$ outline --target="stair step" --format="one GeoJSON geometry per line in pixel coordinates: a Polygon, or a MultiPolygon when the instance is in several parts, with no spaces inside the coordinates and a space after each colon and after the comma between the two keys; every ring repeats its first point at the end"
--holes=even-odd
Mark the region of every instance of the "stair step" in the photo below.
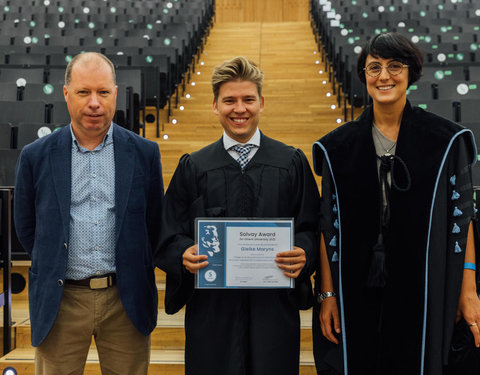
{"type": "MultiPolygon", "coordinates": [[[[184,308],[176,314],[172,315],[166,314],[163,310],[159,310],[157,324],[157,326],[151,334],[151,349],[168,349],[183,350],[185,345],[185,338],[183,324],[185,315],[184,308]]],[[[12,334],[15,338],[15,344],[16,348],[30,348],[30,321],[28,317],[28,310],[25,310],[24,319],[15,321],[14,330],[12,334]]],[[[301,325],[301,350],[312,350],[311,311],[312,310],[300,311],[301,325]]],[[[93,339],[92,346],[95,346],[93,339]]]]}
{"type": "MultiPolygon", "coordinates": [[[[170,350],[152,349],[151,352],[150,366],[148,371],[149,375],[184,375],[184,355],[182,350],[170,350]]],[[[0,359],[0,371],[2,371],[7,367],[14,367],[20,375],[34,375],[34,348],[20,348],[12,351],[0,359]]],[[[316,374],[312,352],[309,350],[300,352],[300,375],[312,375],[316,374]]],[[[96,375],[100,373],[98,358],[98,354],[95,348],[91,348],[88,355],[84,375],[96,375]]]]}

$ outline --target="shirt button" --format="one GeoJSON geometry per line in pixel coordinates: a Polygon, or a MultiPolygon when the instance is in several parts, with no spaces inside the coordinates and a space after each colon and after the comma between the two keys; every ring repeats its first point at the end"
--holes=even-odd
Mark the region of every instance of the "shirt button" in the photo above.
{"type": "Polygon", "coordinates": [[[101,275],[101,273],[102,272],[98,271],[97,270],[96,275],[101,275]]]}
{"type": "Polygon", "coordinates": [[[93,154],[91,155],[95,155],[95,151],[90,152],[93,154]]]}
{"type": "Polygon", "coordinates": [[[95,203],[97,200],[97,198],[96,197],[92,197],[92,199],[95,203]]]}
{"type": "Polygon", "coordinates": [[[98,225],[98,221],[94,221],[93,223],[94,225],[98,225]]]}
{"type": "Polygon", "coordinates": [[[64,283],[62,279],[59,279],[58,281],[58,285],[61,286],[63,286],[64,283]]]}
{"type": "Polygon", "coordinates": [[[96,177],[96,173],[92,173],[92,177],[95,178],[96,177]]]}
{"type": "Polygon", "coordinates": [[[68,246],[66,242],[63,244],[63,245],[66,251],[68,248],[68,246]]]}
{"type": "Polygon", "coordinates": [[[99,250],[99,246],[95,246],[94,248],[95,250],[99,250]]]}

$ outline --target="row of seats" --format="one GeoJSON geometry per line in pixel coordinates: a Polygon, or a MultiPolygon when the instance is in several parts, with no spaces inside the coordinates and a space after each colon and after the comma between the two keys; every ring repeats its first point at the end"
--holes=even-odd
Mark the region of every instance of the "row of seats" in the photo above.
{"type": "MultiPolygon", "coordinates": [[[[56,107],[52,113],[47,113],[47,122],[68,123],[69,117],[63,95],[65,68],[52,69],[34,68],[17,68],[1,67],[0,72],[0,101],[6,101],[7,105],[0,102],[0,106],[8,105],[10,101],[38,101],[56,107]]],[[[114,120],[120,125],[138,133],[140,129],[139,116],[139,97],[138,93],[142,93],[144,89],[142,85],[143,78],[141,69],[119,69],[117,73],[117,109],[114,120]]],[[[42,121],[45,116],[38,117],[34,120],[23,118],[30,115],[30,112],[11,113],[8,109],[0,113],[0,122],[3,117],[5,122],[42,121]]]]}
{"type": "MultiPolygon", "coordinates": [[[[134,102],[138,102],[138,113],[134,112],[134,118],[140,118],[139,112],[143,112],[145,118],[146,106],[154,106],[157,110],[157,137],[159,132],[159,110],[168,104],[168,117],[171,112],[171,100],[175,95],[178,106],[179,88],[185,89],[185,85],[194,71],[214,16],[214,0],[204,0],[146,1],[139,2],[121,1],[41,1],[7,1],[0,26],[0,82],[6,82],[2,77],[4,68],[46,68],[43,80],[37,83],[57,83],[64,78],[54,72],[57,68],[64,69],[71,57],[85,51],[94,51],[106,54],[112,61],[121,75],[140,75],[141,82],[123,81],[129,83],[134,91],[134,102]]],[[[37,81],[27,80],[32,83],[37,81]]]]}
{"type": "Polygon", "coordinates": [[[51,133],[60,129],[61,127],[66,125],[65,123],[51,124],[40,122],[20,122],[13,125],[0,122],[0,149],[9,149],[14,150],[21,149],[28,144],[51,133]]]}
{"type": "Polygon", "coordinates": [[[476,124],[480,125],[478,114],[479,100],[471,99],[465,99],[461,101],[457,101],[449,99],[432,100],[427,98],[408,98],[412,105],[420,107],[424,109],[449,119],[453,121],[460,122],[467,127],[476,127],[476,124]]]}
{"type": "MultiPolygon", "coordinates": [[[[311,23],[327,70],[341,106],[342,92],[345,122],[348,118],[347,101],[351,105],[350,118],[354,118],[354,106],[367,105],[370,101],[365,85],[360,82],[356,70],[357,55],[363,46],[372,36],[385,32],[394,31],[402,33],[419,46],[424,54],[424,64],[423,75],[419,81],[409,87],[407,97],[412,104],[464,125],[473,131],[477,145],[480,144],[480,119],[478,115],[478,108],[480,101],[480,4],[475,0],[433,0],[428,2],[417,0],[311,0],[311,23]]],[[[476,166],[473,171],[474,186],[480,185],[480,167],[476,166]]]]}
{"type": "Polygon", "coordinates": [[[422,79],[410,86],[407,92],[408,99],[445,100],[457,100],[459,101],[467,99],[473,99],[480,100],[480,81],[468,81],[470,82],[455,80],[432,81],[426,80],[422,76],[422,79]]]}
{"type": "Polygon", "coordinates": [[[70,117],[68,111],[67,106],[65,101],[57,101],[49,103],[40,100],[30,101],[8,101],[2,100],[0,103],[0,123],[16,125],[16,124],[24,122],[33,122],[61,124],[68,124],[70,121],[70,117]]]}
{"type": "Polygon", "coordinates": [[[0,101],[0,114],[7,110],[9,104],[13,110],[20,110],[32,113],[30,122],[21,122],[9,123],[5,122],[5,116],[1,116],[0,123],[0,187],[14,187],[15,167],[22,148],[28,144],[57,130],[69,123],[64,121],[57,123],[45,123],[42,115],[46,117],[56,112],[61,111],[53,106],[48,106],[43,102],[43,109],[40,102],[4,102],[0,101]]]}
{"type": "MultiPolygon", "coordinates": [[[[390,0],[386,2],[363,0],[311,0],[311,14],[312,26],[327,70],[333,83],[335,93],[343,94],[344,116],[347,121],[347,101],[351,104],[351,117],[353,118],[353,106],[365,105],[368,101],[365,88],[358,78],[356,72],[356,60],[362,46],[373,36],[382,32],[393,31],[401,32],[418,45],[425,54],[425,75],[421,80],[429,83],[432,94],[423,99],[451,99],[444,96],[442,86],[438,81],[457,79],[463,88],[467,87],[468,95],[452,98],[460,100],[475,95],[477,91],[474,81],[478,81],[478,66],[480,66],[480,41],[477,36],[480,25],[480,7],[476,6],[474,1],[468,0],[455,4],[448,0],[435,0],[428,2],[401,0],[390,0]]],[[[338,95],[339,105],[342,104],[342,96],[338,95]]]]}

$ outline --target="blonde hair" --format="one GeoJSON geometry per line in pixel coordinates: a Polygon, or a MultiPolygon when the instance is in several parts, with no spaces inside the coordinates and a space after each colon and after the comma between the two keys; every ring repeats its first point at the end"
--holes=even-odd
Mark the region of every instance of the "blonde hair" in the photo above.
{"type": "Polygon", "coordinates": [[[215,101],[218,99],[219,91],[222,84],[232,81],[252,81],[257,87],[259,98],[261,96],[264,74],[255,63],[242,56],[239,56],[224,62],[220,65],[214,68],[211,82],[215,101]]]}

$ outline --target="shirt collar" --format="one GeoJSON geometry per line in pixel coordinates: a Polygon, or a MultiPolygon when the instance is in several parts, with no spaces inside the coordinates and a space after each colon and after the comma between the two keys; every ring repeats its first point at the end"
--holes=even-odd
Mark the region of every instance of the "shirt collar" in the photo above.
{"type": "Polygon", "coordinates": [[[233,146],[238,145],[244,145],[249,144],[253,145],[257,147],[260,147],[260,138],[261,140],[260,131],[258,127],[257,128],[254,134],[247,142],[243,143],[241,143],[233,139],[224,132],[223,135],[223,144],[225,149],[228,150],[233,146]]]}
{"type": "MultiPolygon", "coordinates": [[[[113,121],[110,125],[108,130],[104,137],[103,141],[93,150],[97,151],[108,145],[113,143],[113,125],[112,127],[113,121]]],[[[71,122],[69,126],[72,138],[72,145],[76,146],[78,151],[92,151],[82,147],[79,145],[78,141],[75,136],[72,127],[72,126],[71,122]]]]}

